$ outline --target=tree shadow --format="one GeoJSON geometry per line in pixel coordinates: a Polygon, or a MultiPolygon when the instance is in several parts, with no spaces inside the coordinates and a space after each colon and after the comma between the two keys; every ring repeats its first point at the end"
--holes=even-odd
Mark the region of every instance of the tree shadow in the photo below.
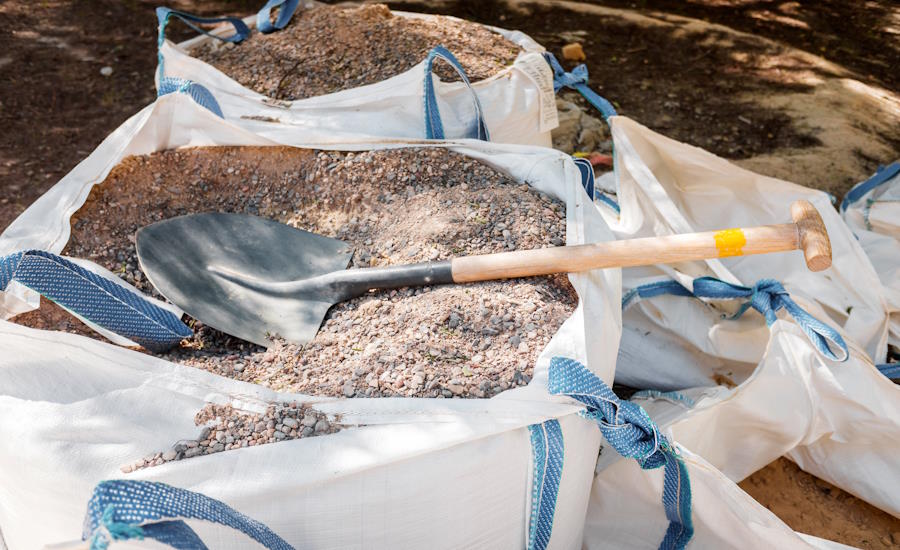
{"type": "MultiPolygon", "coordinates": [[[[774,91],[803,92],[810,91],[821,76],[831,76],[825,68],[808,63],[798,57],[784,56],[778,47],[717,28],[694,29],[688,22],[662,17],[650,18],[643,22],[626,18],[579,12],[538,4],[527,4],[516,9],[496,0],[475,3],[457,2],[430,7],[414,3],[390,3],[393,8],[414,11],[438,11],[481,22],[526,32],[550,51],[558,53],[566,42],[577,41],[584,45],[592,87],[612,102],[620,112],[676,139],[701,146],[719,155],[735,159],[745,158],[784,148],[801,148],[820,144],[812,131],[796,128],[787,114],[776,109],[748,103],[746,96],[774,91]]],[[[587,106],[577,93],[564,92],[563,97],[587,106]]],[[[571,70],[575,63],[562,62],[571,70]]]]}

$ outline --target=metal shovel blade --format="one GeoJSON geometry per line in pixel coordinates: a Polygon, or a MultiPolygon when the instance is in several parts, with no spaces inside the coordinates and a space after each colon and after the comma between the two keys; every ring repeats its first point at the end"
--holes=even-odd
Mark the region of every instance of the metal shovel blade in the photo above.
{"type": "Polygon", "coordinates": [[[310,292],[290,295],[259,290],[267,285],[277,286],[285,282],[302,280],[345,269],[351,257],[351,248],[344,242],[301,230],[267,219],[248,215],[221,213],[204,213],[173,218],[139,229],[136,238],[136,249],[143,272],[160,293],[191,316],[220,331],[266,347],[272,343],[267,336],[278,334],[290,342],[304,343],[313,339],[334,299],[329,293],[310,292]],[[237,274],[254,284],[238,284],[227,273],[237,274]]]}

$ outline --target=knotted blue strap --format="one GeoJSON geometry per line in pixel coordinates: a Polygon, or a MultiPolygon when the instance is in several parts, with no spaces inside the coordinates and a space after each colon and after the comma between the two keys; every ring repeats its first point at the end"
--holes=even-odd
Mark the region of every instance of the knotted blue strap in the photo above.
{"type": "Polygon", "coordinates": [[[688,289],[674,280],[666,280],[638,286],[628,291],[623,295],[622,302],[622,309],[625,310],[639,300],[664,295],[671,295],[691,297],[695,295],[688,289]]]}
{"type": "Polygon", "coordinates": [[[542,423],[529,426],[533,454],[534,474],[532,485],[532,497],[529,527],[528,550],[545,550],[551,537],[556,505],[564,460],[564,440],[559,420],[552,419],[542,423]]]}
{"type": "Polygon", "coordinates": [[[270,550],[293,550],[292,546],[263,524],[240,513],[223,503],[200,494],[160,483],[136,480],[109,480],[97,485],[89,502],[84,524],[82,539],[91,541],[91,550],[103,550],[114,540],[151,538],[180,550],[207,550],[206,546],[193,531],[181,519],[204,520],[237,529],[270,550]]]}
{"type": "Polygon", "coordinates": [[[285,28],[290,21],[299,4],[299,0],[269,0],[257,14],[257,29],[262,33],[269,33],[285,28]],[[274,23],[271,22],[270,17],[271,9],[281,6],[277,17],[274,23]]]}
{"type": "Polygon", "coordinates": [[[579,170],[581,178],[581,182],[587,194],[594,200],[599,200],[611,208],[618,214],[621,212],[618,203],[595,188],[595,180],[593,166],[588,159],[576,157],[572,158],[579,170]]]}
{"type": "Polygon", "coordinates": [[[0,257],[0,291],[4,291],[11,281],[16,281],[105,329],[125,337],[152,351],[161,352],[177,344],[183,339],[192,336],[192,331],[171,312],[157,306],[119,285],[85,269],[57,255],[37,250],[30,250],[0,257]]]}
{"type": "Polygon", "coordinates": [[[900,174],[900,160],[887,166],[880,166],[877,170],[875,174],[868,179],[854,186],[845,196],[840,206],[840,210],[843,212],[852,204],[860,199],[874,189],[892,179],[896,176],[900,174]]]}
{"type": "Polygon", "coordinates": [[[203,107],[209,110],[221,118],[225,118],[219,104],[210,91],[205,87],[191,80],[173,77],[162,77],[159,82],[158,97],[173,93],[185,93],[191,96],[194,101],[203,107]]]}
{"type": "Polygon", "coordinates": [[[664,477],[662,501],[669,524],[665,536],[660,545],[660,549],[683,549],[693,536],[690,482],[687,469],[674,446],[665,437],[643,409],[635,403],[620,400],[602,380],[577,361],[562,357],[552,357],[549,369],[549,393],[556,395],[564,395],[577,400],[586,406],[584,416],[595,421],[608,443],[622,456],[635,459],[643,469],[655,469],[664,466],[664,477]]]}
{"type": "Polygon", "coordinates": [[[738,319],[751,307],[763,315],[769,327],[777,320],[776,312],[783,308],[787,311],[808,337],[811,342],[822,354],[830,359],[841,362],[845,361],[850,357],[847,345],[839,333],[830,326],[820,321],[796,304],[781,284],[774,279],[762,279],[752,287],[748,287],[732,284],[713,277],[704,277],[693,280],[693,293],[675,281],[663,281],[640,286],[631,290],[624,295],[622,305],[623,309],[633,304],[637,299],[646,298],[667,294],[720,300],[749,298],[730,319],[738,319]],[[832,351],[833,346],[838,352],[832,351]]]}
{"type": "Polygon", "coordinates": [[[561,88],[565,87],[573,89],[577,91],[592,105],[599,111],[605,120],[617,114],[612,104],[607,100],[599,95],[588,87],[588,70],[585,64],[578,65],[570,72],[566,72],[553,54],[545,51],[544,56],[551,68],[554,74],[554,91],[558,92],[561,88]]]}
{"type": "Polygon", "coordinates": [[[490,141],[488,129],[483,116],[483,111],[477,95],[460,63],[451,52],[442,46],[436,46],[428,54],[425,61],[424,96],[424,114],[427,139],[446,139],[437,101],[433,80],[432,70],[435,59],[441,59],[447,62],[458,74],[472,95],[476,118],[472,126],[464,137],[477,139],[485,141],[490,141]]]}

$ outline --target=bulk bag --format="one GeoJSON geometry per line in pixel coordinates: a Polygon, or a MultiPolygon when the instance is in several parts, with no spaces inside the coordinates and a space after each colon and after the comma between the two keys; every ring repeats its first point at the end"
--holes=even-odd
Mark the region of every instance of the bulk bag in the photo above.
{"type": "Polygon", "coordinates": [[[900,511],[895,495],[900,487],[900,473],[893,458],[900,449],[899,389],[879,374],[870,357],[882,360],[886,354],[888,307],[877,276],[859,244],[823,193],[749,172],[700,149],[668,139],[627,118],[613,115],[608,118],[614,140],[616,192],[621,214],[598,203],[597,207],[619,239],[775,223],[786,220],[789,203],[802,198],[816,205],[830,234],[834,266],[818,274],[807,270],[799,253],[744,257],[726,252],[720,260],[623,270],[623,334],[616,370],[616,382],[652,392],[639,402],[679,441],[737,482],[785,453],[804,469],[895,515],[900,511]]]}
{"type": "MultiPolygon", "coordinates": [[[[834,209],[825,193],[750,172],[698,148],[677,142],[656,133],[625,117],[608,117],[616,149],[615,177],[620,216],[605,216],[611,228],[622,238],[708,230],[783,222],[789,214],[788,207],[795,200],[807,200],[818,208],[829,234],[833,253],[833,267],[825,272],[813,273],[805,268],[797,253],[761,256],[735,257],[688,264],[629,271],[631,280],[657,276],[661,270],[671,278],[684,281],[708,275],[733,283],[750,285],[767,278],[778,280],[793,295],[801,294],[818,302],[833,320],[877,362],[885,360],[888,331],[888,305],[875,271],[858,242],[834,209]]],[[[685,337],[706,340],[706,336],[685,331],[685,337]]],[[[711,345],[698,343],[701,349],[709,349],[711,345]]]]}
{"type": "MultiPolygon", "coordinates": [[[[272,99],[245,87],[209,64],[190,55],[191,50],[220,39],[238,43],[249,35],[257,20],[268,22],[268,4],[257,18],[222,18],[206,19],[159,7],[159,66],[157,82],[160,95],[177,87],[200,85],[217,100],[216,109],[227,119],[254,132],[291,144],[341,142],[362,138],[432,138],[439,139],[470,138],[489,139],[495,142],[551,146],[550,131],[558,125],[551,71],[541,56],[544,49],[524,33],[491,27],[486,27],[522,49],[512,65],[483,80],[470,84],[461,65],[446,48],[437,47],[415,67],[380,82],[309,98],[290,101],[272,99]],[[165,39],[166,26],[172,17],[183,18],[187,23],[229,21],[231,25],[176,45],[165,39]],[[436,59],[449,63],[461,77],[462,82],[443,82],[431,74],[436,59]]],[[[439,20],[436,16],[392,11],[394,17],[430,21],[439,20]]],[[[282,27],[286,25],[292,10],[282,8],[282,27]]],[[[462,21],[446,16],[439,16],[449,21],[462,21]]],[[[313,7],[312,9],[340,9],[333,7],[313,7]]],[[[364,56],[366,52],[356,52],[353,57],[364,56]]]]}
{"type": "MultiPolygon", "coordinates": [[[[678,444],[679,453],[690,479],[691,488],[693,537],[688,548],[714,548],[845,549],[850,547],[794,531],[770,511],[752,498],[732,481],[697,454],[678,444]]],[[[605,548],[646,548],[657,547],[657,543],[666,531],[668,522],[659,505],[659,494],[663,490],[664,480],[662,475],[641,470],[634,462],[604,453],[601,457],[592,489],[585,527],[585,537],[582,548],[591,550],[605,548]],[[628,495],[624,499],[616,495],[628,495]]]]}
{"type": "MultiPolygon", "coordinates": [[[[663,364],[659,354],[648,354],[642,367],[678,371],[685,363],[685,356],[699,357],[711,380],[704,385],[687,385],[675,391],[644,391],[632,397],[679,442],[715,465],[730,478],[738,482],[783,454],[789,457],[803,469],[897,516],[900,506],[895,496],[900,478],[893,456],[900,447],[900,410],[897,386],[880,374],[864,351],[847,337],[838,339],[839,332],[817,321],[828,317],[817,304],[793,297],[764,283],[755,287],[757,296],[773,297],[776,302],[784,303],[787,314],[774,315],[775,306],[768,310],[771,324],[761,319],[734,321],[723,315],[720,301],[705,302],[685,295],[648,297],[623,315],[626,324],[635,319],[653,333],[644,342],[680,346],[684,353],[663,364]],[[758,362],[741,364],[721,354],[702,352],[676,332],[686,330],[717,335],[720,346],[751,350],[738,327],[746,327],[748,332],[768,332],[757,344],[758,362]],[[820,334],[844,343],[846,352],[837,344],[815,337],[820,334]],[[668,320],[679,314],[683,320],[675,325],[668,320]],[[667,321],[659,322],[659,311],[667,321]]],[[[693,280],[692,294],[714,300],[737,286],[710,278],[693,280]]],[[[619,356],[618,372],[628,372],[637,358],[619,356]]],[[[652,293],[658,292],[662,283],[657,283],[652,293]]],[[[669,280],[669,287],[682,285],[669,280]]]]}
{"type": "MultiPolygon", "coordinates": [[[[122,465],[197,434],[193,416],[205,403],[228,404],[241,411],[258,412],[271,403],[302,402],[344,427],[338,433],[239,449],[172,462],[124,474],[125,479],[162,482],[217,499],[265,524],[292,545],[306,547],[349,545],[404,546],[574,547],[580,544],[591,479],[600,443],[599,431],[578,414],[584,409],[576,401],[547,394],[547,366],[552,356],[565,354],[583,363],[595,377],[611,382],[619,333],[620,276],[618,269],[570,275],[581,303],[539,356],[531,383],[488,400],[411,399],[407,398],[339,399],[280,393],[74,334],[32,329],[0,321],[0,341],[5,352],[0,362],[0,433],[18,443],[0,455],[0,530],[10,548],[32,548],[69,539],[78,532],[84,505],[98,481],[123,477],[122,465]]],[[[0,256],[37,248],[50,255],[62,251],[70,234],[69,217],[81,207],[90,191],[125,156],[189,146],[216,145],[276,145],[202,108],[184,92],[165,95],[123,124],[86,159],[30,207],[0,237],[0,256]]],[[[470,141],[431,143],[485,163],[566,203],[566,237],[570,245],[612,238],[584,191],[578,166],[564,154],[548,149],[470,141]]],[[[5,316],[35,306],[35,294],[23,286],[11,285],[3,295],[5,316]]],[[[201,527],[197,532],[210,547],[243,547],[247,542],[238,535],[205,532],[201,527]]],[[[401,141],[348,144],[350,150],[405,146],[401,141]]]]}
{"type": "Polygon", "coordinates": [[[891,315],[889,344],[900,349],[900,220],[900,162],[895,162],[887,166],[880,167],[872,177],[858,184],[848,192],[840,206],[842,217],[858,240],[875,269],[884,286],[891,315]]]}

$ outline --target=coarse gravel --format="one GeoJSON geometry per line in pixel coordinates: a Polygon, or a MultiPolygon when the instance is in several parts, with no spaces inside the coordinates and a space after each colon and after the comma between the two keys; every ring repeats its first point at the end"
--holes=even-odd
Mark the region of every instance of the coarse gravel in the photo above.
{"type": "MultiPolygon", "coordinates": [[[[148,294],[158,295],[140,271],[134,247],[134,233],[140,226],[191,212],[219,211],[255,214],[348,242],[355,248],[351,266],[379,266],[449,259],[453,256],[565,245],[565,208],[562,203],[514,181],[484,164],[442,148],[414,148],[345,153],[278,147],[218,147],[173,150],[124,159],[90,194],[84,206],[72,217],[72,234],[63,254],[91,259],[148,294]]],[[[487,398],[529,382],[537,356],[575,307],[578,298],[564,275],[502,281],[379,291],[333,306],[315,339],[302,347],[276,339],[268,349],[236,339],[188,318],[195,335],[162,356],[169,360],[281,391],[336,397],[388,397],[487,398]]],[[[45,301],[40,310],[18,316],[15,321],[40,328],[72,330],[77,321],[45,301]]],[[[84,327],[79,331],[98,336],[84,327]]]]}
{"type": "MultiPolygon", "coordinates": [[[[357,7],[320,6],[297,11],[285,29],[265,35],[253,29],[251,37],[239,44],[211,40],[190,50],[192,55],[212,65],[247,88],[276,100],[294,100],[313,97],[383,81],[411,69],[422,61],[433,47],[442,45],[454,53],[472,82],[489,78],[514,62],[522,48],[501,35],[479,24],[441,16],[424,19],[395,16],[383,3],[357,7]]],[[[460,80],[455,71],[442,61],[434,64],[436,74],[444,81],[460,80]]]]}
{"type": "Polygon", "coordinates": [[[334,433],[341,428],[336,421],[330,421],[326,415],[308,406],[295,403],[270,404],[264,413],[258,414],[238,410],[229,405],[206,404],[195,416],[195,425],[202,427],[196,438],[180,440],[164,451],[154,453],[121,467],[121,471],[127,474],[141,469],[160,465],[169,462],[231,450],[308,437],[334,433]]]}

